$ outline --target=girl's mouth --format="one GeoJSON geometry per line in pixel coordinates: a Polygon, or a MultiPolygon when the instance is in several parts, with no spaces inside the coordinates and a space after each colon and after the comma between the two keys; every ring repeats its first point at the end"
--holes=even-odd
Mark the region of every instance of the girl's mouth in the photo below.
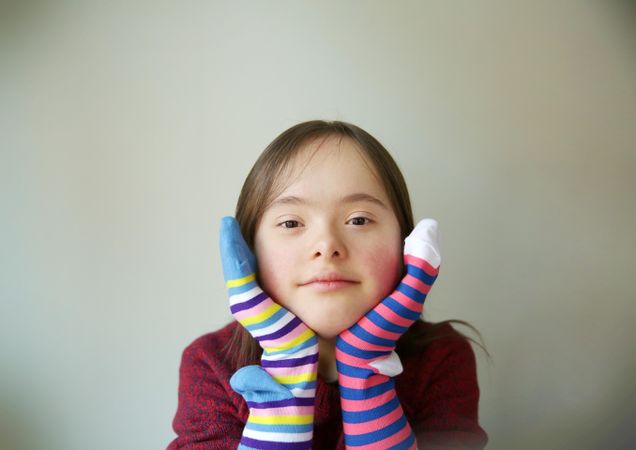
{"type": "Polygon", "coordinates": [[[319,292],[330,292],[338,290],[347,288],[359,283],[351,281],[345,280],[317,280],[301,285],[319,292]]]}
{"type": "Polygon", "coordinates": [[[360,283],[342,274],[336,273],[322,273],[313,277],[307,282],[300,286],[305,287],[321,292],[330,292],[350,287],[360,283]]]}

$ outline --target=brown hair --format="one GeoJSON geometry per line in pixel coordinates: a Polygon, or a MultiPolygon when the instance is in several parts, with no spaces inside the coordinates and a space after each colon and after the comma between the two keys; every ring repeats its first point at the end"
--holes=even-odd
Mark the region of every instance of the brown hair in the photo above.
{"type": "MultiPolygon", "coordinates": [[[[314,120],[297,124],[283,132],[270,143],[261,154],[247,176],[240,193],[236,208],[235,215],[247,243],[253,252],[256,229],[263,214],[269,205],[285,188],[281,181],[294,158],[305,145],[318,139],[325,139],[331,137],[348,138],[352,140],[365,159],[369,163],[383,185],[399,224],[403,240],[412,230],[414,223],[409,193],[401,171],[387,150],[372,136],[362,129],[352,124],[340,121],[330,121],[314,120]]],[[[235,369],[250,364],[258,364],[262,350],[255,339],[242,327],[238,326],[226,347],[226,355],[231,361],[235,369]]],[[[479,334],[470,324],[456,319],[437,323],[426,322],[426,327],[411,327],[400,339],[396,350],[399,354],[420,351],[431,341],[443,337],[438,334],[437,329],[447,323],[453,322],[465,325],[479,334]]],[[[458,333],[454,336],[465,337],[458,333]]],[[[482,347],[479,343],[467,338],[482,347]]]]}

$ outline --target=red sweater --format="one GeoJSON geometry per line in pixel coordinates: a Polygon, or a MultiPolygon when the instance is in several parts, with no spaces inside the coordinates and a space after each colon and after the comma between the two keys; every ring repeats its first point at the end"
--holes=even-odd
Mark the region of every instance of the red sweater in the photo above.
{"type": "MultiPolygon", "coordinates": [[[[409,423],[416,434],[419,449],[482,449],[489,439],[478,423],[478,406],[479,394],[474,353],[469,342],[463,338],[448,323],[437,329],[441,338],[429,343],[421,353],[401,358],[404,370],[396,379],[396,389],[409,423]]],[[[236,449],[249,412],[243,398],[231,389],[229,380],[234,371],[224,359],[221,350],[232,334],[238,322],[233,322],[222,329],[198,338],[184,350],[181,363],[178,408],[172,425],[178,436],[168,445],[168,450],[185,449],[199,450],[236,449]]],[[[344,449],[341,412],[337,383],[327,383],[319,377],[316,395],[313,449],[344,449]]],[[[429,326],[423,322],[416,322],[417,326],[429,326]]]]}

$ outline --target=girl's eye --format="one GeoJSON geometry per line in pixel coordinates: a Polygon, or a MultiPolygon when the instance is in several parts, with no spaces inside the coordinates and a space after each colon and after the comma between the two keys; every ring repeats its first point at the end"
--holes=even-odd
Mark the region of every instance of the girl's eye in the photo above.
{"type": "Polygon", "coordinates": [[[351,218],[350,223],[353,225],[359,226],[368,224],[370,221],[370,220],[364,217],[356,217],[352,219],[351,218]]]}
{"type": "Polygon", "coordinates": [[[296,220],[287,220],[283,222],[278,225],[281,226],[284,228],[290,229],[291,228],[295,228],[299,226],[299,222],[296,220]]]}

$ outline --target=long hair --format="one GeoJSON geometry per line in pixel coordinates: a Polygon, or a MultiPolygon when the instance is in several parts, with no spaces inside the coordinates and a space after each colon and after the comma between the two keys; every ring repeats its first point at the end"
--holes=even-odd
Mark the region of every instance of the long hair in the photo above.
{"type": "MultiPolygon", "coordinates": [[[[270,143],[261,154],[247,176],[240,193],[236,208],[235,215],[243,235],[249,247],[254,251],[254,239],[259,221],[270,204],[286,187],[282,181],[295,156],[310,142],[335,136],[341,139],[347,138],[352,140],[365,159],[376,172],[388,196],[391,206],[400,226],[402,240],[414,229],[414,223],[409,194],[404,178],[399,168],[387,150],[372,136],[362,129],[352,124],[340,121],[330,121],[314,120],[297,124],[283,132],[270,143]]],[[[255,339],[242,327],[238,326],[225,348],[225,355],[231,362],[235,369],[251,364],[258,364],[262,350],[255,339]]],[[[419,351],[431,341],[441,337],[437,331],[440,326],[450,322],[459,323],[467,326],[479,334],[470,324],[456,319],[438,323],[428,323],[426,327],[412,327],[399,339],[396,351],[403,354],[419,351]]],[[[480,346],[478,342],[466,337],[480,346]]]]}

